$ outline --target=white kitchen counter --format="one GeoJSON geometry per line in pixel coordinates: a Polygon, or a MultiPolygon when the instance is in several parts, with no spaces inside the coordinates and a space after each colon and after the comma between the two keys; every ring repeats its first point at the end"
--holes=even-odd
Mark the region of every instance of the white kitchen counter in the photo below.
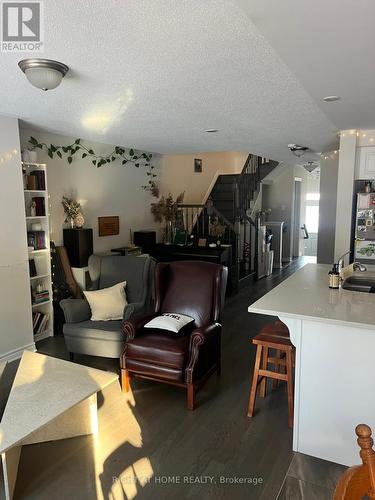
{"type": "Polygon", "coordinates": [[[293,344],[296,348],[294,433],[293,438],[293,450],[346,465],[359,463],[358,449],[354,432],[355,426],[360,423],[367,423],[375,430],[375,294],[364,293],[345,290],[331,290],[328,286],[328,272],[331,266],[308,264],[248,308],[248,312],[268,315],[277,316],[288,326],[293,344]]]}
{"type": "Polygon", "coordinates": [[[307,264],[286,280],[248,308],[248,312],[304,319],[312,319],[337,324],[356,326],[366,328],[375,329],[375,294],[357,292],[341,289],[337,290],[328,288],[328,273],[333,266],[318,264],[307,264]]]}

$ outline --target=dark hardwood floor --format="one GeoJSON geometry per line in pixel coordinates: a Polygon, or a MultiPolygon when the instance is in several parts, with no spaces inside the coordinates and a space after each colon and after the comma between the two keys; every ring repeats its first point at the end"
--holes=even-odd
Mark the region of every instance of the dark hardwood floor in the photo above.
{"type": "MultiPolygon", "coordinates": [[[[326,497],[298,496],[301,489],[292,484],[293,480],[311,482],[311,478],[297,477],[289,467],[292,460],[292,434],[287,425],[287,404],[285,384],[273,391],[263,400],[257,400],[254,419],[247,418],[246,412],[255,351],[250,340],[270,318],[247,313],[247,307],[302,266],[304,259],[298,259],[282,270],[241,290],[239,294],[227,300],[223,316],[222,377],[213,376],[198,394],[196,411],[192,412],[186,410],[184,391],[163,384],[142,380],[132,380],[132,395],[126,396],[115,384],[104,391],[100,399],[98,437],[89,436],[23,447],[15,499],[63,499],[86,500],[98,498],[121,500],[134,498],[158,500],[199,498],[210,499],[250,499],[273,500],[280,494],[279,499],[320,498],[326,497]]],[[[37,351],[68,360],[63,338],[56,337],[39,343],[37,351]]],[[[77,355],[76,362],[106,370],[118,370],[117,361],[77,355]]],[[[10,363],[2,382],[4,396],[16,368],[16,363],[10,363]]],[[[333,489],[330,483],[322,486],[326,490],[333,489]]]]}

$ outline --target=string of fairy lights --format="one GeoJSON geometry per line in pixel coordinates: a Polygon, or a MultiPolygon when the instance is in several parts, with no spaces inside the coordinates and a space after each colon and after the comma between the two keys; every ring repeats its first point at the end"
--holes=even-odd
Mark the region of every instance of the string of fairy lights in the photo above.
{"type": "MultiPolygon", "coordinates": [[[[347,130],[339,132],[338,131],[338,135],[341,139],[341,137],[352,136],[356,135],[356,136],[360,141],[361,145],[365,146],[369,146],[373,144],[375,145],[375,130],[363,131],[359,131],[355,129],[350,129],[352,130],[347,130]]],[[[334,159],[335,155],[339,154],[340,150],[335,150],[333,151],[320,153],[320,157],[325,160],[334,159]]]]}
{"type": "Polygon", "coordinates": [[[13,149],[13,150],[3,153],[0,157],[0,164],[3,164],[10,160],[18,154],[18,150],[17,149],[13,149]]]}
{"type": "Polygon", "coordinates": [[[337,154],[339,154],[339,150],[333,150],[335,151],[322,153],[321,152],[320,157],[325,160],[331,159],[334,159],[337,154]]]}

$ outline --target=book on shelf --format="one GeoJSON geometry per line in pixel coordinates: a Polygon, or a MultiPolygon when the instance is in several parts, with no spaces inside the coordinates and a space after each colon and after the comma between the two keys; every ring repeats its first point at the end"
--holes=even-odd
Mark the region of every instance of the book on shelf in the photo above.
{"type": "Polygon", "coordinates": [[[44,290],[39,292],[33,291],[33,303],[34,305],[49,301],[49,292],[48,290],[44,290]]]}
{"type": "Polygon", "coordinates": [[[46,189],[45,178],[45,172],[42,170],[36,170],[31,172],[30,172],[28,176],[27,177],[27,189],[32,190],[44,190],[46,189]]]}
{"type": "Polygon", "coordinates": [[[29,271],[30,277],[34,277],[37,276],[37,273],[35,261],[34,259],[29,259],[29,271]]]}
{"type": "Polygon", "coordinates": [[[46,329],[49,318],[49,314],[43,313],[38,311],[33,313],[33,331],[34,335],[42,332],[46,329]]]}
{"type": "Polygon", "coordinates": [[[28,247],[31,247],[35,250],[45,249],[46,248],[46,244],[45,231],[28,231],[27,234],[28,247]]]}
{"type": "Polygon", "coordinates": [[[38,197],[34,197],[33,196],[32,201],[35,202],[35,212],[36,216],[44,216],[46,215],[45,206],[45,198],[40,196],[38,197]]]}

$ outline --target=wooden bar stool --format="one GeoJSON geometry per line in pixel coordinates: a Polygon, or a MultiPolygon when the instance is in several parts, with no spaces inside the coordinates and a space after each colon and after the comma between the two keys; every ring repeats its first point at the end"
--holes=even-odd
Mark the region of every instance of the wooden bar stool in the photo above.
{"type": "Polygon", "coordinates": [[[279,381],[287,381],[288,409],[288,426],[293,427],[293,366],[294,348],[290,340],[288,328],[280,320],[272,324],[265,325],[260,332],[252,341],[257,347],[254,371],[249,399],[248,414],[249,418],[253,416],[257,389],[258,385],[260,386],[259,395],[264,398],[266,394],[266,387],[267,377],[274,380],[273,388],[279,381]],[[269,356],[269,349],[277,350],[275,356],[269,356]],[[274,366],[274,371],[268,368],[269,363],[274,366]]]}

